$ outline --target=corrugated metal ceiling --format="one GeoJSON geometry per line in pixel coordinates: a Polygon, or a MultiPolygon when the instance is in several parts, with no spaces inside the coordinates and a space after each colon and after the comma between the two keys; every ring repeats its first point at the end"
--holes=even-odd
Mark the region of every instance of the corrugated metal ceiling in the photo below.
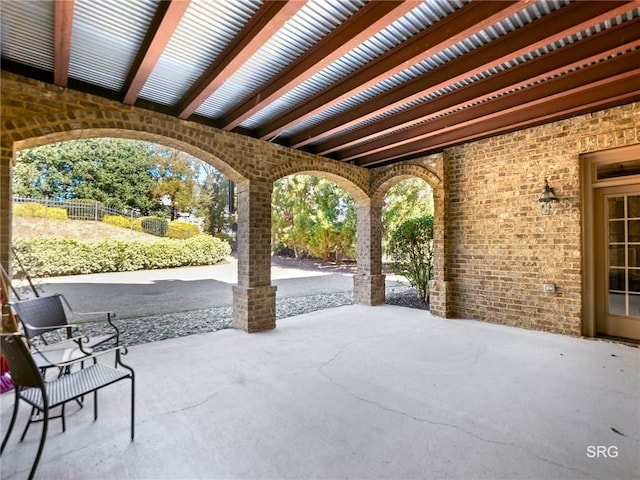
{"type": "MultiPolygon", "coordinates": [[[[523,90],[547,81],[544,77],[505,88],[488,96],[470,94],[467,106],[455,105],[430,114],[430,104],[446,105],[447,98],[460,91],[475,92],[476,84],[489,82],[515,67],[536,63],[544,66],[550,52],[564,52],[570,45],[588,43],[585,58],[598,58],[598,42],[587,42],[594,35],[611,47],[601,48],[603,60],[584,60],[587,70],[610,68],[613,46],[620,46],[618,54],[630,59],[625,72],[616,61],[611,82],[611,97],[629,102],[637,96],[639,9],[634,2],[586,2],[577,6],[568,0],[543,0],[531,3],[497,2],[470,2],[466,0],[426,0],[409,4],[354,0],[309,0],[294,9],[258,0],[194,0],[178,14],[158,15],[170,3],[157,0],[75,0],[75,4],[61,2],[73,19],[68,63],[55,53],[54,32],[62,25],[55,16],[54,0],[14,1],[2,1],[2,68],[42,79],[52,78],[54,71],[64,71],[75,88],[124,99],[136,62],[147,55],[144,49],[153,38],[155,48],[162,49],[151,69],[137,73],[142,80],[131,101],[183,118],[188,118],[311,151],[328,150],[335,159],[354,158],[350,145],[360,144],[358,152],[366,152],[365,145],[377,138],[368,133],[359,141],[360,134],[379,125],[380,137],[389,138],[389,160],[401,159],[403,150],[393,143],[395,132],[415,131],[418,139],[422,126],[447,115],[454,121],[459,111],[508,95],[516,105],[523,90]],[[518,54],[456,78],[436,89],[385,105],[390,93],[419,90],[419,82],[458,59],[463,59],[480,49],[488,49],[521,30],[543,24],[547,17],[554,19],[544,25],[549,41],[518,54]],[[389,69],[388,76],[368,76],[367,68],[391,50],[418,49],[410,40],[417,35],[430,34],[432,26],[446,24],[447,31],[456,32],[459,11],[476,19],[478,28],[457,41],[438,40],[443,47],[420,60],[389,69]],[[323,41],[339,26],[344,27],[344,40],[348,51],[312,73],[295,78],[295,83],[276,98],[263,98],[261,91],[288,82],[301,58],[309,52],[320,66],[323,41]],[[244,28],[259,15],[270,15],[278,25],[268,36],[257,48],[237,50],[240,32],[250,37],[255,33],[244,28]],[[220,85],[210,90],[204,74],[221,61],[221,53],[228,51],[244,60],[220,85]],[[363,10],[369,22],[381,22],[378,30],[366,39],[351,43],[350,24],[363,10]],[[175,28],[159,40],[153,36],[167,20],[175,22],[175,28]],[[395,120],[414,112],[414,124],[395,120]],[[356,110],[361,120],[349,117],[356,110]],[[363,87],[352,86],[357,79],[363,87]],[[340,98],[342,90],[351,92],[340,98]]],[[[544,118],[561,118],[571,113],[608,105],[606,98],[594,88],[583,107],[573,106],[571,98],[556,107],[549,105],[544,118]]],[[[435,140],[406,147],[408,159],[417,152],[427,153],[442,146],[435,140]]],[[[376,153],[356,163],[369,166],[385,162],[385,156],[376,153]]],[[[581,67],[573,67],[547,77],[569,76],[579,78],[581,67]]],[[[500,115],[500,111],[487,114],[487,125],[500,115]]],[[[522,114],[518,124],[536,123],[522,114]]]]}

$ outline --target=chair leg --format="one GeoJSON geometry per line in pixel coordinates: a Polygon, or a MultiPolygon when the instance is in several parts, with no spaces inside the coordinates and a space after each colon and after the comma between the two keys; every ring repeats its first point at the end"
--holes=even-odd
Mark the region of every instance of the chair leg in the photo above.
{"type": "Polygon", "coordinates": [[[97,421],[98,415],[98,393],[97,389],[94,393],[94,421],[97,421]]]}
{"type": "Polygon", "coordinates": [[[63,433],[66,432],[65,410],[65,408],[66,404],[62,404],[61,409],[61,413],[62,429],[63,433]]]}
{"type": "Polygon", "coordinates": [[[21,442],[23,441],[32,422],[33,423],[34,422],[33,417],[37,410],[35,407],[32,407],[31,412],[29,416],[29,418],[24,430],[21,436],[20,441],[21,442]]]}
{"type": "Polygon", "coordinates": [[[19,393],[18,391],[19,387],[15,385],[15,402],[13,412],[8,430],[3,441],[0,450],[1,454],[4,450],[8,441],[16,420],[18,411],[19,403],[19,393]]]}
{"type": "Polygon", "coordinates": [[[131,439],[133,442],[135,431],[134,432],[135,425],[135,421],[134,423],[135,417],[135,384],[134,375],[132,371],[131,382],[132,389],[131,394],[131,439]]]}
{"type": "Polygon", "coordinates": [[[28,478],[32,480],[35,474],[44,446],[46,438],[48,426],[48,422],[49,408],[47,403],[45,402],[43,413],[43,425],[41,438],[36,456],[28,478]]]}

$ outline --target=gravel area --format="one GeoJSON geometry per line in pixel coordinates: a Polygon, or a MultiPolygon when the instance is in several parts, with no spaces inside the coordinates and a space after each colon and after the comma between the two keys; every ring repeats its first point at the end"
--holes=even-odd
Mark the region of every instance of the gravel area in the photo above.
{"type": "MultiPolygon", "coordinates": [[[[118,320],[114,323],[120,328],[122,344],[130,346],[145,343],[201,333],[212,332],[232,327],[232,306],[222,307],[165,314],[118,320]]],[[[353,292],[348,292],[334,294],[318,295],[282,299],[276,300],[276,318],[280,319],[324,309],[353,304],[353,292]]],[[[399,283],[387,288],[387,294],[386,303],[413,308],[428,309],[428,305],[418,300],[414,289],[399,283]]],[[[83,333],[89,336],[106,333],[107,329],[102,325],[95,324],[83,329],[83,333]]]]}

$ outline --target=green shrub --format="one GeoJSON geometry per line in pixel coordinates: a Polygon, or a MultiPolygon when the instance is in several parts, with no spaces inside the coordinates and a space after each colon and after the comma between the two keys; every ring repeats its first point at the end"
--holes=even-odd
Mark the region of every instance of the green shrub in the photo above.
{"type": "Polygon", "coordinates": [[[168,238],[181,239],[186,239],[191,238],[197,236],[200,232],[198,226],[194,224],[185,223],[181,222],[175,222],[171,221],[173,222],[169,222],[167,231],[166,235],[168,238]]]}
{"type": "Polygon", "coordinates": [[[78,220],[101,221],[104,215],[104,205],[98,201],[90,199],[72,199],[65,202],[65,206],[67,213],[67,217],[78,220]]]}
{"type": "Polygon", "coordinates": [[[66,209],[60,208],[47,207],[39,203],[22,203],[22,204],[13,204],[13,215],[17,217],[30,218],[39,218],[60,219],[64,220],[68,219],[66,209]]]}
{"type": "Polygon", "coordinates": [[[159,217],[141,217],[133,220],[133,228],[134,230],[162,237],[166,236],[167,231],[168,227],[168,222],[166,219],[159,217]]]}
{"type": "Polygon", "coordinates": [[[129,218],[116,215],[111,215],[105,214],[102,221],[107,224],[108,224],[124,228],[131,228],[132,224],[132,220],[129,218]]]}
{"type": "Polygon", "coordinates": [[[423,217],[407,220],[392,232],[390,242],[390,249],[392,262],[391,267],[394,272],[405,276],[409,282],[417,291],[418,297],[424,301],[428,301],[429,292],[428,287],[429,280],[433,278],[433,217],[429,215],[423,217]]]}
{"type": "MultiPolygon", "coordinates": [[[[228,243],[207,235],[198,235],[188,240],[162,239],[152,242],[105,240],[98,242],[81,242],[74,240],[58,238],[37,239],[33,240],[15,239],[14,245],[23,264],[31,276],[39,277],[140,270],[147,269],[170,268],[184,266],[216,264],[230,254],[231,249],[228,243]]],[[[21,273],[14,262],[14,276],[19,277],[21,273]]]]}

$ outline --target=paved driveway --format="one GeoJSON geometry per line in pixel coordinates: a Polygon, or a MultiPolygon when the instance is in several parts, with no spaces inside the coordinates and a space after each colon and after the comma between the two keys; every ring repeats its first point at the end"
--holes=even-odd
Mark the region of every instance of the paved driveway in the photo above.
{"type": "MultiPolygon", "coordinates": [[[[35,280],[39,290],[44,294],[63,293],[74,308],[77,312],[114,310],[120,318],[134,317],[232,305],[232,287],[237,281],[237,260],[229,257],[226,262],[218,265],[157,270],[56,277],[35,280]]],[[[278,287],[277,298],[284,298],[352,291],[353,287],[352,274],[344,271],[310,269],[308,264],[285,263],[272,266],[272,283],[278,287]]]]}

